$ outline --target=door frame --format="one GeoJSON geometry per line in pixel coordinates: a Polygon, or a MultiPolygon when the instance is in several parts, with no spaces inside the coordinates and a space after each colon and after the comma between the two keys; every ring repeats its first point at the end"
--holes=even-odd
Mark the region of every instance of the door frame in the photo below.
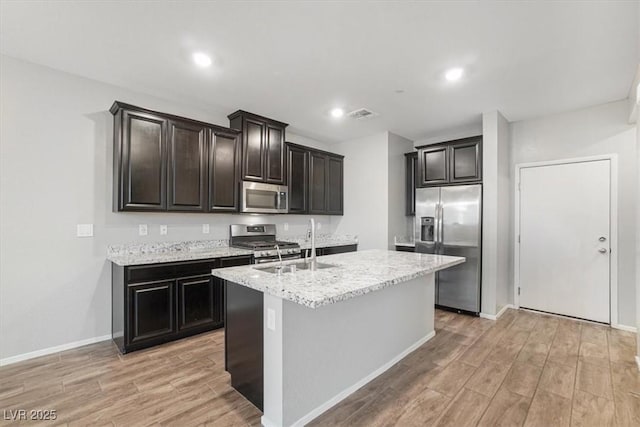
{"type": "Polygon", "coordinates": [[[609,324],[613,327],[619,326],[618,319],[618,176],[617,153],[601,155],[536,162],[520,163],[515,165],[514,214],[514,233],[513,237],[514,247],[514,308],[520,308],[520,299],[518,293],[520,270],[520,242],[518,241],[520,233],[520,173],[522,169],[547,166],[608,160],[610,161],[610,262],[609,284],[610,304],[610,319],[609,324]]]}

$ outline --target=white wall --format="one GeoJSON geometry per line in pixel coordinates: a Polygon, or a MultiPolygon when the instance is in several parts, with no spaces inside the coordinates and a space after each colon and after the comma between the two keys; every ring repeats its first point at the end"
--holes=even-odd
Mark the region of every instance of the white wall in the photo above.
{"type": "MultiPolygon", "coordinates": [[[[224,114],[164,100],[2,56],[0,62],[0,224],[0,360],[38,350],[110,334],[111,324],[110,265],[105,259],[106,245],[134,241],[147,241],[228,238],[228,224],[239,222],[276,222],[280,234],[301,235],[306,232],[308,216],[261,216],[218,214],[152,213],[115,213],[111,211],[112,163],[112,117],[108,110],[115,99],[144,107],[223,125],[229,125],[224,114]],[[94,223],[94,238],[79,238],[75,235],[77,223],[94,223]],[[149,236],[137,236],[137,226],[142,223],[149,224],[149,236]],[[159,224],[169,225],[169,235],[159,236],[159,224]],[[201,234],[202,223],[210,223],[210,235],[201,234]],[[291,226],[286,234],[282,227],[285,221],[291,226]]],[[[325,149],[332,149],[317,141],[287,133],[288,140],[325,149]]],[[[331,217],[316,217],[322,225],[321,233],[333,232],[331,217]]]]}
{"type": "Polygon", "coordinates": [[[619,324],[631,326],[636,325],[636,310],[635,306],[636,294],[636,203],[638,192],[638,164],[635,127],[628,123],[629,112],[627,99],[575,111],[511,123],[511,141],[513,153],[513,165],[520,163],[581,157],[594,155],[614,153],[618,154],[618,182],[619,186],[618,227],[618,299],[619,324]]]}
{"type": "Polygon", "coordinates": [[[388,131],[366,137],[337,144],[332,147],[333,151],[344,155],[344,217],[333,217],[337,234],[357,234],[359,239],[359,249],[385,249],[388,245],[388,236],[387,232],[388,222],[388,131]]]}
{"type": "Polygon", "coordinates": [[[414,216],[406,216],[406,196],[405,153],[414,151],[413,141],[407,139],[389,132],[388,137],[388,242],[388,249],[395,250],[395,236],[399,237],[412,236],[414,216]]]}
{"type": "Polygon", "coordinates": [[[511,164],[510,159],[509,124],[499,111],[483,113],[483,219],[482,240],[483,244],[482,259],[482,312],[491,315],[495,315],[506,305],[512,302],[513,272],[511,228],[512,220],[512,187],[510,173],[511,164]]]}

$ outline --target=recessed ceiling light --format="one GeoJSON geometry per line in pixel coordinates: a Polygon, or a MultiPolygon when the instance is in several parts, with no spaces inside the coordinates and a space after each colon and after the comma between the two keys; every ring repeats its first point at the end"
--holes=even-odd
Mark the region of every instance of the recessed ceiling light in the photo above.
{"type": "Polygon", "coordinates": [[[452,68],[445,73],[445,78],[449,81],[456,81],[460,79],[463,75],[465,71],[461,68],[452,68]]]}
{"type": "Polygon", "coordinates": [[[204,68],[209,66],[213,63],[212,62],[211,58],[206,54],[201,52],[197,52],[192,55],[194,63],[197,65],[204,68]]]}
{"type": "Polygon", "coordinates": [[[344,109],[340,108],[333,108],[330,113],[332,117],[336,118],[340,118],[344,116],[344,109]]]}

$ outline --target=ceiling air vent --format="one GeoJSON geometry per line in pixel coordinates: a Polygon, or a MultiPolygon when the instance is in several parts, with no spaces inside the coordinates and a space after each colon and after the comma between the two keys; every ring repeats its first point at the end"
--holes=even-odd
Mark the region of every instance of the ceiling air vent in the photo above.
{"type": "Polygon", "coordinates": [[[362,119],[374,117],[378,116],[378,113],[376,113],[372,111],[365,108],[362,108],[358,109],[348,113],[347,116],[354,119],[362,119]]]}

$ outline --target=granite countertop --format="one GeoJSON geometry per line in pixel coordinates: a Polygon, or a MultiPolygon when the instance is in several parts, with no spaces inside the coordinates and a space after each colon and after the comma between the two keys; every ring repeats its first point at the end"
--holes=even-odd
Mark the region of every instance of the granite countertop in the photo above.
{"type": "MultiPolygon", "coordinates": [[[[318,262],[332,264],[337,267],[313,271],[300,269],[293,273],[288,271],[280,275],[258,270],[251,266],[232,267],[212,270],[214,276],[312,308],[343,301],[441,270],[464,262],[466,258],[437,255],[381,250],[367,250],[319,257],[318,262]]],[[[278,263],[262,264],[260,267],[276,265],[278,263]]],[[[283,264],[290,264],[297,261],[290,261],[283,264]]]]}
{"type": "MultiPolygon", "coordinates": [[[[117,265],[122,266],[140,265],[195,260],[240,256],[253,254],[252,250],[229,247],[229,239],[220,239],[216,240],[202,240],[170,242],[136,243],[112,245],[107,248],[107,259],[117,265]]],[[[346,235],[342,236],[328,235],[319,235],[316,239],[316,248],[335,246],[358,244],[357,237],[346,235]]],[[[282,240],[300,243],[302,249],[310,248],[310,243],[303,237],[278,237],[282,240]]]]}

